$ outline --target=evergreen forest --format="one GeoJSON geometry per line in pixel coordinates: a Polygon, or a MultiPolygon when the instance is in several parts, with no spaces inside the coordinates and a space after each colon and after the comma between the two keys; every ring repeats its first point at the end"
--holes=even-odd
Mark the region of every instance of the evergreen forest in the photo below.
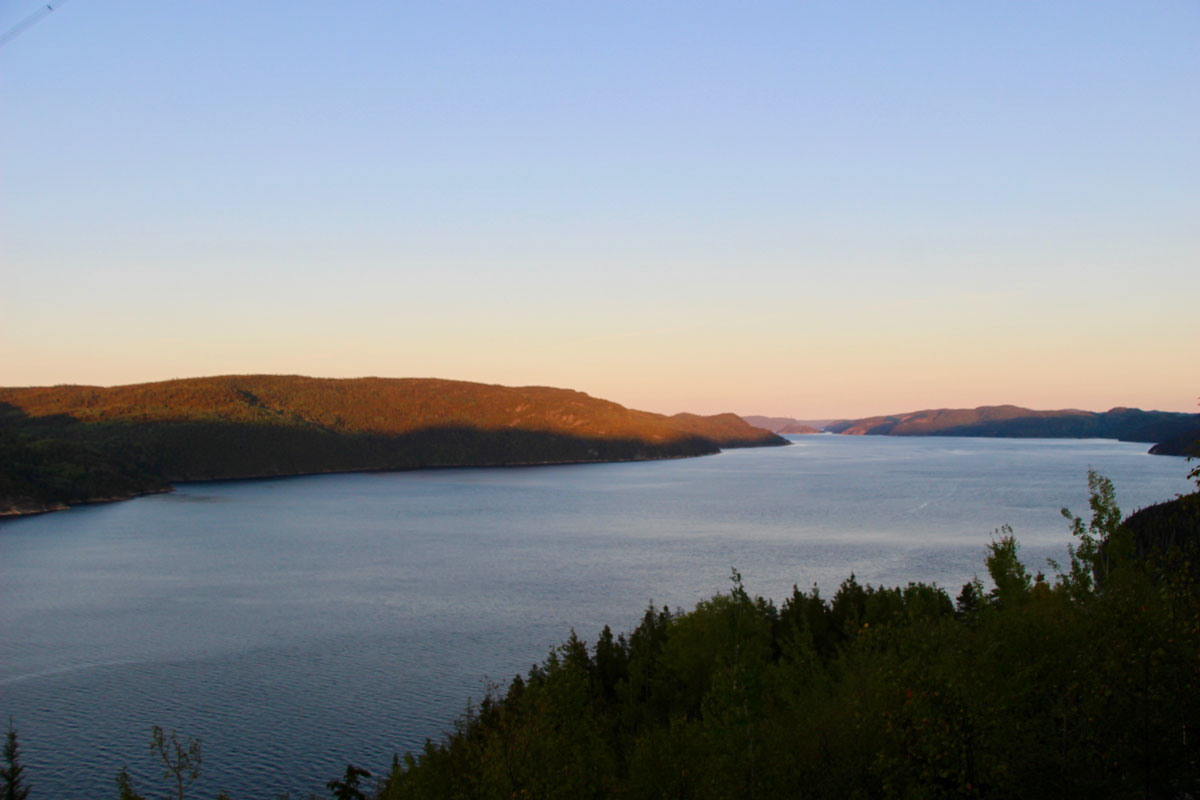
{"type": "Polygon", "coordinates": [[[829,598],[797,588],[779,604],[748,594],[735,570],[730,589],[685,613],[651,606],[633,632],[615,637],[607,626],[590,645],[574,634],[531,670],[471,709],[445,739],[396,761],[377,793],[379,798],[1029,798],[1187,798],[1200,794],[1200,492],[1152,507],[1123,520],[1108,479],[1090,474],[1091,508],[1087,520],[1064,509],[1074,540],[1068,562],[1031,573],[1019,558],[1019,543],[1009,528],[998,530],[986,552],[987,585],[979,578],[964,585],[954,599],[941,587],[919,584],[887,588],[860,585],[851,574],[829,598]]]}

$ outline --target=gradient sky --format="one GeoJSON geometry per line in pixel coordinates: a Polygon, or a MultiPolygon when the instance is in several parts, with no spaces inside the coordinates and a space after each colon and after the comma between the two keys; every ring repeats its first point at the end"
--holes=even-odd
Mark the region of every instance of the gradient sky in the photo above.
{"type": "MultiPolygon", "coordinates": [[[[1102,410],[1117,405],[1195,412],[1200,388],[1200,2],[385,3],[71,0],[0,48],[0,385],[111,384],[224,373],[416,376],[569,387],[645,410],[758,413],[818,418],[1000,403],[1102,410]]],[[[41,6],[32,0],[1,0],[0,27],[9,30],[41,6]]]]}

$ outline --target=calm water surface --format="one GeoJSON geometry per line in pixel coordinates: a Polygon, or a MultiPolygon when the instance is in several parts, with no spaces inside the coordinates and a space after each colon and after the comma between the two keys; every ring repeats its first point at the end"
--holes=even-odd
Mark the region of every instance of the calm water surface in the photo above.
{"type": "Polygon", "coordinates": [[[1145,455],[1146,445],[1098,440],[1024,440],[799,436],[792,447],[735,451],[700,459],[624,464],[347,475],[182,485],[172,494],[0,523],[0,714],[15,721],[34,794],[45,799],[115,796],[114,775],[126,763],[143,794],[159,793],[158,770],[147,753],[152,723],[204,739],[204,775],[190,795],[210,798],[223,789],[239,800],[316,793],[350,761],[382,772],[395,752],[414,748],[448,728],[468,700],[539,661],[574,628],[590,642],[604,624],[628,631],[650,602],[684,608],[727,587],[731,566],[741,570],[749,591],[778,599],[816,582],[829,595],[852,570],[863,583],[938,582],[952,592],[978,571],[992,530],[1011,524],[1033,568],[1064,554],[1069,535],[1058,508],[1087,509],[1086,470],[1091,466],[1114,479],[1122,508],[1129,511],[1188,490],[1184,459],[1145,455]]]}

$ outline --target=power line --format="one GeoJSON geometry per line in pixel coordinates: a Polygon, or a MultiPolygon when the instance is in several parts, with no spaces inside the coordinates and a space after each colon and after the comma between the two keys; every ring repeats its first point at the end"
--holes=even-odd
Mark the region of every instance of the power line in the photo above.
{"type": "Polygon", "coordinates": [[[58,0],[53,3],[47,3],[18,23],[0,36],[0,47],[5,45],[14,38],[55,10],[70,0],[58,0]]]}

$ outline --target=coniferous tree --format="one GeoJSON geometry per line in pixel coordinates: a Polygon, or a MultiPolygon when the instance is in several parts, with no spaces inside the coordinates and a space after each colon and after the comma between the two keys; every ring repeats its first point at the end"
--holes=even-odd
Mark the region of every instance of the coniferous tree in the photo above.
{"type": "Polygon", "coordinates": [[[365,800],[365,795],[359,788],[359,778],[370,778],[371,774],[368,770],[357,767],[352,764],[347,764],[343,781],[331,780],[326,785],[336,800],[365,800]]]}
{"type": "Polygon", "coordinates": [[[24,800],[29,796],[30,788],[24,785],[22,775],[25,768],[19,764],[19,751],[16,732],[10,717],[4,750],[4,765],[0,770],[0,790],[3,800],[24,800]]]}

